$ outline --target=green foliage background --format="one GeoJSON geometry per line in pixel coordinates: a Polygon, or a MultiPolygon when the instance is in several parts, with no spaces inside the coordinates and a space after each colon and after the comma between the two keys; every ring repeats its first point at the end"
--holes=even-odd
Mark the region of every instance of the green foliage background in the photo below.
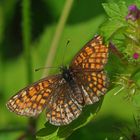
{"type": "MultiPolygon", "coordinates": [[[[42,71],[34,72],[34,69],[41,67],[45,65],[46,58],[49,53],[50,48],[52,39],[54,35],[58,21],[65,3],[65,0],[57,1],[59,0],[41,0],[39,1],[35,0],[30,1],[30,8],[26,5],[24,8],[25,1],[13,0],[1,0],[0,3],[0,140],[16,140],[26,129],[28,122],[27,118],[18,116],[13,113],[9,112],[5,105],[7,100],[20,89],[27,85],[29,81],[36,81],[42,77],[42,71]],[[28,71],[28,66],[32,68],[28,71]],[[24,24],[26,28],[22,28],[24,24]],[[26,15],[22,16],[23,12],[26,15]],[[28,58],[29,62],[25,60],[28,58]]],[[[73,57],[80,48],[96,34],[98,34],[100,26],[106,19],[105,11],[103,10],[102,3],[108,1],[78,0],[74,0],[71,11],[66,24],[62,33],[54,60],[53,66],[60,66],[62,63],[62,56],[63,56],[67,40],[70,40],[70,42],[64,62],[67,66],[73,57]]],[[[68,139],[69,140],[77,139],[84,140],[106,140],[119,140],[119,137],[123,135],[118,131],[118,127],[122,129],[126,126],[131,128],[135,127],[133,116],[135,113],[135,108],[133,108],[132,104],[123,100],[123,95],[114,96],[115,91],[119,90],[119,86],[108,92],[103,101],[102,106],[100,110],[97,114],[92,121],[85,126],[75,131],[68,139]]],[[[112,55],[108,63],[107,68],[109,77],[112,78],[115,73],[120,70],[121,72],[121,67],[116,67],[116,57],[112,55]]],[[[45,120],[45,113],[43,112],[38,119],[37,130],[39,130],[44,127],[45,120]]],[[[55,70],[51,70],[50,73],[51,74],[59,72],[55,70]]],[[[134,1],[128,0],[126,2],[131,4],[134,1]]],[[[48,133],[51,131],[47,129],[43,129],[48,133]]],[[[69,131],[68,127],[64,132],[69,131]]],[[[55,137],[51,139],[58,139],[58,137],[55,137]]]]}

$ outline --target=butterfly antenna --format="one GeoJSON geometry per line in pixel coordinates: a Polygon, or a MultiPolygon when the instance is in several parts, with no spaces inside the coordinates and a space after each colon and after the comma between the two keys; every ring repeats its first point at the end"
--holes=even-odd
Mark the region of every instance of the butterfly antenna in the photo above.
{"type": "Polygon", "coordinates": [[[65,47],[62,58],[62,66],[64,66],[64,61],[67,49],[68,45],[70,42],[70,40],[68,40],[65,47]]]}
{"type": "Polygon", "coordinates": [[[59,67],[42,67],[35,69],[35,73],[36,72],[40,70],[47,69],[57,69],[59,67]]]}

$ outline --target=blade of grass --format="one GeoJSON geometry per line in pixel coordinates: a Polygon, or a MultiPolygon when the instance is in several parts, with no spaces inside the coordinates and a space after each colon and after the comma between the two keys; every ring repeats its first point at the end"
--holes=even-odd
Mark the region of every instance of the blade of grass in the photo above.
{"type": "MultiPolygon", "coordinates": [[[[54,36],[52,40],[51,47],[50,45],[50,50],[48,56],[47,56],[45,65],[46,67],[50,66],[48,67],[52,66],[52,65],[55,55],[60,39],[65,25],[67,20],[72,7],[73,1],[74,0],[67,0],[65,4],[60,18],[58,22],[54,36]]],[[[47,75],[48,75],[49,72],[48,69],[44,69],[43,76],[43,77],[47,75]]]]}

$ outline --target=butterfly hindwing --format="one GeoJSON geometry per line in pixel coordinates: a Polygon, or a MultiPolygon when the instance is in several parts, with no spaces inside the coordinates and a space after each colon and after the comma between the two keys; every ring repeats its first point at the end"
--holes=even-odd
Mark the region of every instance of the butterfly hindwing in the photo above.
{"type": "MultiPolygon", "coordinates": [[[[82,92],[76,88],[73,90],[68,83],[64,82],[66,83],[62,84],[60,87],[59,86],[55,92],[55,94],[58,96],[52,96],[52,101],[51,99],[46,113],[48,119],[51,124],[58,125],[64,125],[68,124],[79,116],[82,110],[82,106],[80,102],[80,101],[83,101],[83,97],[81,97],[77,99],[78,98],[73,95],[80,92],[82,92]],[[79,99],[81,98],[81,100],[79,99]]],[[[80,97],[83,94],[79,94],[80,97]]]]}
{"type": "Polygon", "coordinates": [[[88,72],[88,71],[86,72],[80,72],[75,75],[76,78],[80,88],[82,89],[83,99],[84,97],[85,104],[92,104],[98,101],[99,101],[101,95],[104,95],[106,93],[108,85],[108,79],[105,72],[104,71],[96,72],[90,72],[92,71],[88,72]]]}

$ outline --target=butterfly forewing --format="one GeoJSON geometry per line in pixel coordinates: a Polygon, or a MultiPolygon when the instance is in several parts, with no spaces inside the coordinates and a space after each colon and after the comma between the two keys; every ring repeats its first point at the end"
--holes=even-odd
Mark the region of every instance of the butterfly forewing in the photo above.
{"type": "Polygon", "coordinates": [[[95,37],[86,44],[77,54],[72,61],[72,62],[70,66],[73,69],[78,69],[89,70],[87,71],[91,70],[98,71],[102,70],[104,66],[107,62],[108,54],[108,47],[104,45],[102,40],[104,39],[100,36],[97,36],[95,37]]]}
{"type": "Polygon", "coordinates": [[[56,75],[54,76],[50,76],[52,77],[45,78],[27,87],[21,90],[7,102],[7,106],[11,111],[16,113],[20,115],[29,116],[36,116],[40,113],[41,113],[44,108],[45,108],[51,97],[55,88],[55,87],[58,83],[61,78],[61,75],[56,75]]]}

